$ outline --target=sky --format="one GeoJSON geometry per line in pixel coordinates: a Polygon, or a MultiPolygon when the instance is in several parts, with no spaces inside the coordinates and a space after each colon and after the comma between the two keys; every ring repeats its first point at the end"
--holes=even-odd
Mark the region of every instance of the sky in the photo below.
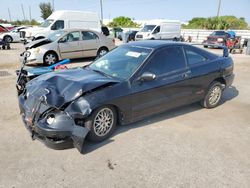
{"type": "MultiPolygon", "coordinates": [[[[194,17],[211,17],[217,15],[218,4],[219,0],[102,0],[103,4],[103,12],[104,18],[109,19],[119,16],[126,16],[137,20],[154,19],[170,19],[179,20],[183,22],[186,22],[190,20],[194,17]]],[[[100,13],[100,0],[7,0],[0,0],[0,18],[9,20],[8,7],[10,11],[12,20],[21,20],[24,18],[21,7],[23,5],[26,20],[30,18],[29,13],[29,6],[31,9],[31,17],[37,20],[42,20],[40,16],[41,15],[39,7],[40,2],[54,2],[55,10],[71,10],[94,11],[100,13]]],[[[250,0],[221,0],[221,6],[220,15],[233,15],[237,17],[245,17],[246,21],[250,24],[250,0]]]]}

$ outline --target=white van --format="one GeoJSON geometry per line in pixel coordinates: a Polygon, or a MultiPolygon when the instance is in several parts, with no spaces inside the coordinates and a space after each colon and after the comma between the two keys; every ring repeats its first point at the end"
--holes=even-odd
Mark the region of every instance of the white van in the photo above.
{"type": "Polygon", "coordinates": [[[170,20],[152,20],[144,25],[142,29],[136,34],[135,40],[149,40],[160,39],[175,40],[179,40],[181,35],[181,23],[180,21],[170,20]]]}
{"type": "Polygon", "coordinates": [[[95,30],[99,32],[101,31],[101,23],[97,13],[92,12],[80,11],[59,10],[52,13],[40,26],[27,29],[24,29],[20,32],[21,38],[25,38],[27,39],[34,38],[39,39],[44,38],[56,30],[65,29],[75,28],[76,29],[90,29],[95,30]]]}

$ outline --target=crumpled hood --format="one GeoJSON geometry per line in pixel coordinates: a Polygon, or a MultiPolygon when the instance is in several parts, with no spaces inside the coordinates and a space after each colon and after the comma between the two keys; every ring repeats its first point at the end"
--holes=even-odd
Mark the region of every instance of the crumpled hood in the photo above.
{"type": "Polygon", "coordinates": [[[42,75],[34,79],[27,83],[26,88],[26,95],[28,96],[30,95],[36,98],[36,100],[44,100],[49,105],[54,107],[59,108],[68,102],[72,101],[80,96],[85,93],[103,86],[109,86],[119,82],[118,80],[108,77],[102,75],[90,69],[85,69],[80,68],[76,69],[65,70],[60,72],[54,72],[42,75]]]}
{"type": "Polygon", "coordinates": [[[29,43],[25,45],[25,49],[28,50],[29,49],[38,47],[44,45],[51,43],[53,41],[51,41],[46,38],[42,38],[44,39],[41,39],[30,42],[29,43]]]}

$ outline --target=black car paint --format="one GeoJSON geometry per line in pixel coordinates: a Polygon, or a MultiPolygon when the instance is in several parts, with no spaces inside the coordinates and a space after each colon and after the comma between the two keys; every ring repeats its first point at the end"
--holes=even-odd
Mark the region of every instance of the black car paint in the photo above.
{"type": "Polygon", "coordinates": [[[19,102],[21,111],[25,123],[32,133],[42,140],[48,146],[57,149],[62,149],[66,147],[68,143],[72,143],[81,153],[84,139],[90,128],[84,126],[85,119],[97,108],[104,105],[112,105],[117,109],[120,123],[125,124],[139,120],[149,115],[157,113],[179,106],[201,100],[205,95],[208,88],[212,81],[217,79],[222,81],[225,87],[231,85],[233,80],[233,60],[229,57],[220,57],[201,49],[189,45],[178,43],[158,41],[146,41],[142,42],[135,42],[127,45],[146,47],[153,49],[153,53],[129,79],[125,80],[120,80],[102,75],[87,68],[83,69],[69,70],[57,73],[49,73],[34,79],[27,84],[25,92],[19,96],[19,102]],[[167,46],[177,46],[181,46],[184,53],[186,48],[192,48],[207,58],[207,61],[200,64],[189,66],[186,58],[186,68],[171,72],[158,77],[154,81],[144,82],[139,81],[138,78],[142,75],[144,66],[151,61],[154,53],[167,46]],[[56,124],[48,125],[45,120],[49,114],[51,109],[58,112],[58,120],[56,124]],[[40,104],[42,107],[37,108],[40,104]]]}

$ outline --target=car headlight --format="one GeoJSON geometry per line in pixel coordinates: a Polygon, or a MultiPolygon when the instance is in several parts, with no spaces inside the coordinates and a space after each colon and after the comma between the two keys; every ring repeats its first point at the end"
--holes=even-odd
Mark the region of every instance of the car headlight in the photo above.
{"type": "Polygon", "coordinates": [[[53,114],[49,114],[46,118],[46,122],[50,125],[55,121],[55,115],[53,114]]]}
{"type": "Polygon", "coordinates": [[[40,48],[35,48],[34,51],[37,55],[40,51],[40,48]]]}
{"type": "Polygon", "coordinates": [[[223,38],[218,38],[217,41],[219,42],[223,42],[224,41],[223,38]]]}

